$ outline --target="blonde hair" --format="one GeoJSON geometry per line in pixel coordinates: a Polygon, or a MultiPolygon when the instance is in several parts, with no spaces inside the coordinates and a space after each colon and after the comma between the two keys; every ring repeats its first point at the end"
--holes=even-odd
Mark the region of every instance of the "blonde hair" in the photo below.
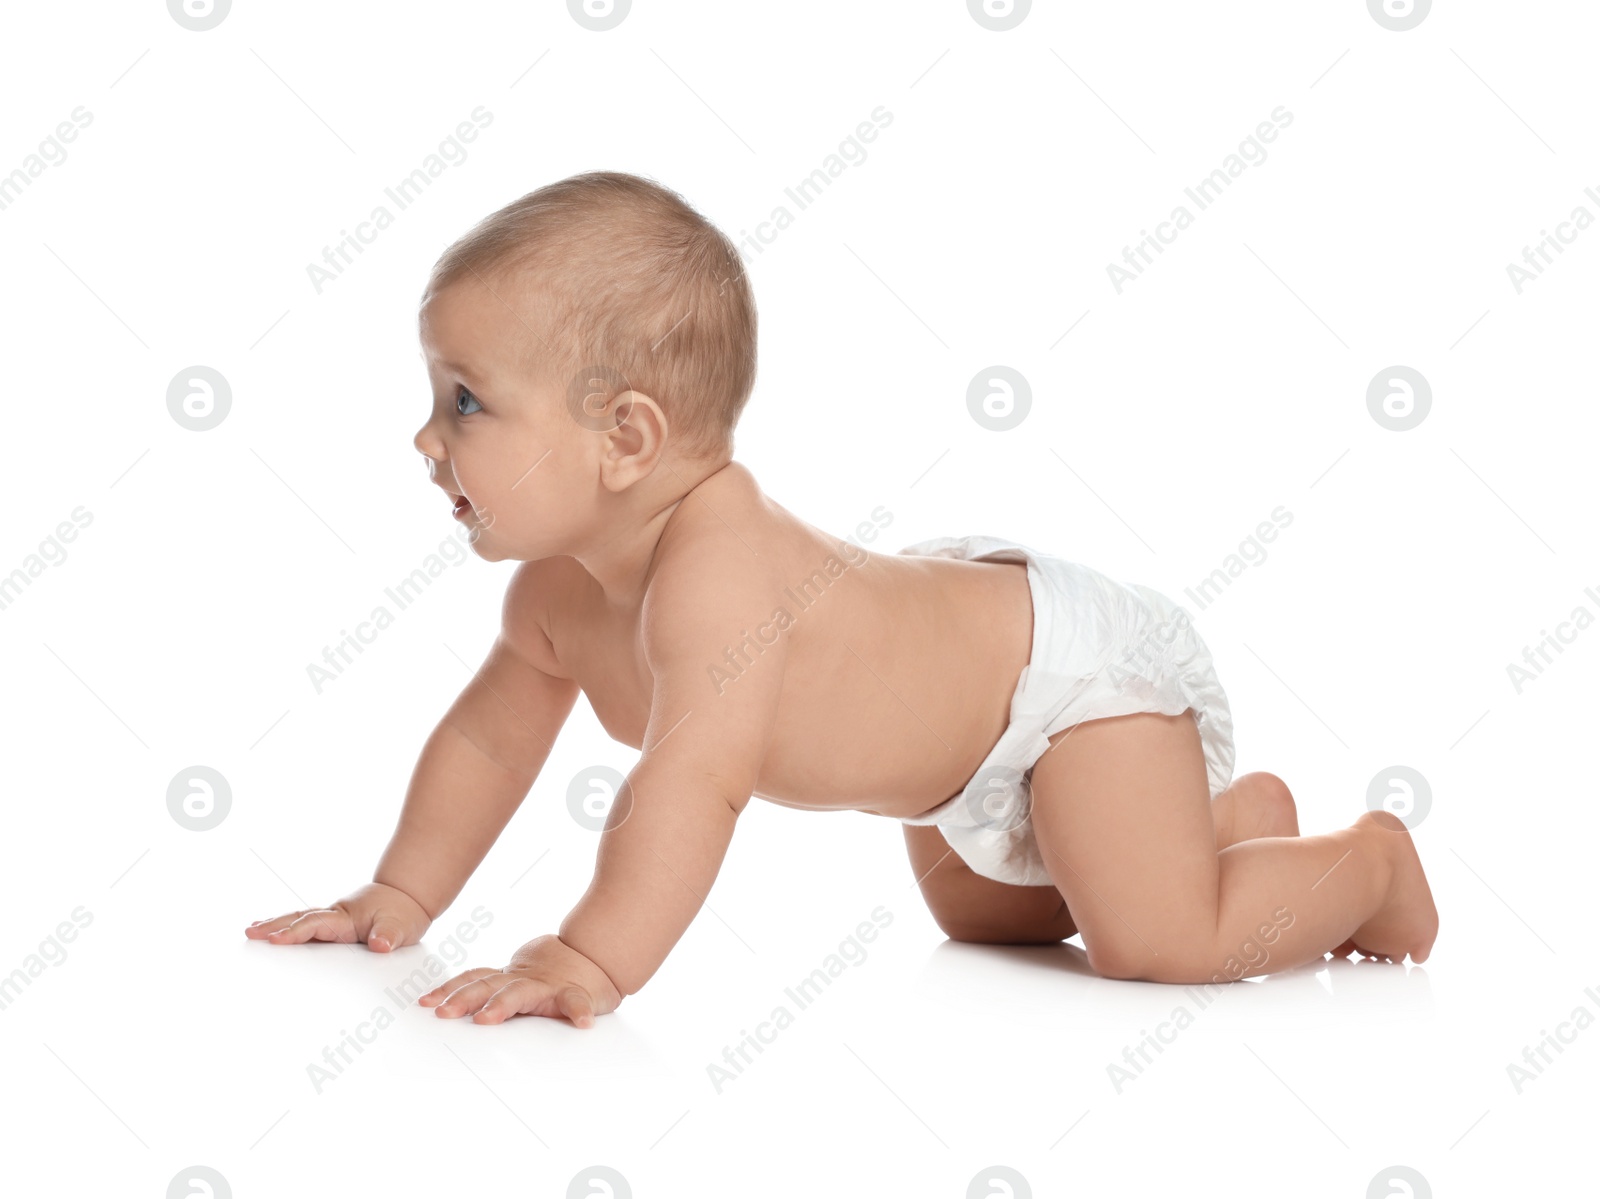
{"type": "Polygon", "coordinates": [[[572,415],[590,428],[599,427],[582,414],[629,387],[653,398],[668,416],[669,438],[690,455],[731,453],[733,431],[753,387],[756,370],[757,312],[741,259],[731,240],[672,191],[653,181],[621,172],[588,172],[544,186],[492,213],[445,250],[432,270],[422,302],[467,275],[519,284],[514,297],[498,292],[537,333],[519,359],[540,377],[566,387],[583,407],[572,415]]]}

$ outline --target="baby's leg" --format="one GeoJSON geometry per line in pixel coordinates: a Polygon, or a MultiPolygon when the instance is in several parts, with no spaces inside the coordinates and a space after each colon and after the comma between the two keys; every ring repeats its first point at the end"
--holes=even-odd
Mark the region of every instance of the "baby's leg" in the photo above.
{"type": "Polygon", "coordinates": [[[1271,836],[1299,836],[1296,807],[1291,792],[1281,779],[1267,772],[1252,772],[1238,777],[1212,800],[1211,810],[1216,836],[1215,844],[1218,851],[1242,841],[1271,836]]]}
{"type": "Polygon", "coordinates": [[[990,944],[1049,944],[1069,938],[1077,931],[1060,891],[1054,885],[1024,886],[999,882],[977,874],[958,856],[936,827],[903,825],[912,868],[922,894],[938,926],[951,940],[990,944]]]}
{"type": "Polygon", "coordinates": [[[1061,741],[1035,764],[1032,779],[1032,818],[1043,857],[1082,933],[1092,968],[1104,976],[1180,983],[1217,981],[1289,968],[1315,960],[1349,940],[1374,955],[1425,960],[1436,934],[1438,917],[1405,825],[1388,813],[1366,813],[1350,828],[1315,837],[1274,836],[1241,841],[1218,852],[1203,755],[1192,715],[1139,714],[1088,721],[1057,734],[1061,741]]]}

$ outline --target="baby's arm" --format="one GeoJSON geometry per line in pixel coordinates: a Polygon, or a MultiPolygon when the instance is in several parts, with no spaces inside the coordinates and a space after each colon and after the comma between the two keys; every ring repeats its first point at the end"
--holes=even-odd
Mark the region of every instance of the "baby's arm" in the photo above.
{"type": "Polygon", "coordinates": [[[619,791],[599,844],[593,881],[553,937],[541,937],[522,948],[505,971],[470,970],[422,998],[452,1017],[474,1013],[475,1023],[496,1023],[519,1013],[567,1017],[583,1027],[641,988],[658,968],[697,914],[716,878],[739,815],[751,797],[774,726],[785,665],[786,638],[780,638],[720,690],[710,674],[713,665],[728,670],[723,654],[759,621],[768,618],[778,589],[745,559],[731,564],[680,547],[659,566],[641,617],[644,655],[653,680],[651,710],[641,758],[619,791]],[[592,966],[612,985],[585,976],[592,966]]]}
{"type": "Polygon", "coordinates": [[[396,830],[376,870],[374,879],[329,907],[303,910],[250,926],[245,935],[280,945],[312,940],[362,942],[380,952],[416,942],[457,895],[528,792],[577,697],[578,683],[553,672],[560,669],[540,624],[538,580],[530,564],[519,569],[508,586],[502,610],[502,630],[486,660],[428,738],[414,770],[396,830]]]}
{"type": "Polygon", "coordinates": [[[511,619],[515,581],[507,593],[505,624],[487,659],[428,738],[414,771],[396,831],[376,869],[373,881],[407,891],[435,919],[455,899],[527,795],[578,695],[577,682],[546,670],[558,668],[541,628],[511,619]]]}

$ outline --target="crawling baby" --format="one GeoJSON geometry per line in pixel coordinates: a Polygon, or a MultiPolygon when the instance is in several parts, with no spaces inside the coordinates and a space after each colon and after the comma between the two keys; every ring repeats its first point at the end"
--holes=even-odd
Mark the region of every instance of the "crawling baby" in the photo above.
{"type": "Polygon", "coordinates": [[[993,535],[942,537],[879,554],[815,527],[764,495],[751,471],[731,458],[734,429],[755,381],[757,316],[748,280],[732,242],[670,190],[633,175],[597,171],[543,187],[489,216],[441,255],[422,298],[419,329],[434,401],[414,444],[484,560],[517,559],[493,650],[424,744],[395,832],[370,882],[329,906],[253,923],[245,935],[275,944],[359,941],[382,953],[417,942],[456,897],[533,785],[581,689],[608,734],[640,752],[607,817],[590,886],[554,933],[532,939],[501,968],[470,968],[420,998],[439,1015],[493,1024],[523,1013],[590,1025],[648,982],[699,911],[751,797],[801,809],[862,811],[903,822],[910,863],[937,926],[954,940],[1048,944],[1081,933],[1090,967],[1105,977],[1179,983],[1226,981],[1355,951],[1396,961],[1426,959],[1438,929],[1432,896],[1406,826],[1390,812],[1365,812],[1348,829],[1302,838],[1289,789],[1271,773],[1233,776],[1232,715],[1206,646],[1183,609],[1159,593],[993,535]]]}

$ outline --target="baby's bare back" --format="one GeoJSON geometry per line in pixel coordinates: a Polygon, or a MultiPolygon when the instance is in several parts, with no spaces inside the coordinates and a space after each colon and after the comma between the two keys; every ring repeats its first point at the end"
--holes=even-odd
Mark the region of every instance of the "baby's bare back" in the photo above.
{"type": "MultiPolygon", "coordinates": [[[[735,705],[754,671],[783,670],[774,728],[753,794],[781,805],[811,809],[857,809],[897,818],[919,814],[959,792],[1006,728],[1010,701],[1032,645],[1032,604],[1024,565],[878,553],[828,535],[764,496],[747,468],[732,462],[681,500],[661,539],[651,576],[690,545],[720,591],[756,571],[763,583],[741,607],[743,640],[731,641],[706,661],[705,700],[735,705]],[[770,651],[780,637],[786,642],[782,660],[770,651]]],[[[571,557],[528,564],[540,571],[541,612],[512,613],[512,619],[538,620],[564,673],[577,681],[608,734],[639,750],[651,715],[653,681],[641,640],[640,609],[608,610],[596,581],[571,557]]]]}

